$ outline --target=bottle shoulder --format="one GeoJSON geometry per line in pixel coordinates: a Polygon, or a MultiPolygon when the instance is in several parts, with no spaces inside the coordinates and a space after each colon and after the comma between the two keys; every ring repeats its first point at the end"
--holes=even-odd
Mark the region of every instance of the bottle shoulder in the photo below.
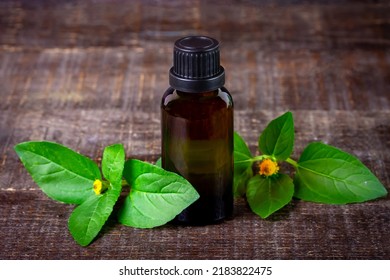
{"type": "Polygon", "coordinates": [[[233,99],[230,93],[227,89],[223,87],[219,93],[219,97],[224,100],[227,105],[229,105],[229,107],[233,107],[233,99]]]}
{"type": "Polygon", "coordinates": [[[218,89],[214,91],[201,93],[188,93],[179,91],[174,89],[170,87],[167,89],[162,98],[161,106],[166,107],[173,106],[181,104],[191,104],[195,106],[199,105],[200,106],[207,104],[212,104],[216,105],[219,104],[224,106],[222,107],[233,108],[233,101],[232,97],[227,89],[223,87],[218,89]]]}

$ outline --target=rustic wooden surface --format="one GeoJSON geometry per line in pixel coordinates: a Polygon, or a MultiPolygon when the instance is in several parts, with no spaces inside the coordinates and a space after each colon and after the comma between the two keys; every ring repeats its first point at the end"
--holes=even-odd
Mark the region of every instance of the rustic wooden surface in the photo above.
{"type": "Polygon", "coordinates": [[[67,220],[74,206],[55,202],[44,195],[23,168],[13,150],[15,143],[31,140],[46,140],[60,142],[98,161],[104,146],[118,142],[124,143],[128,157],[154,161],[160,156],[160,99],[168,84],[168,70],[171,65],[171,49],[175,39],[190,34],[206,34],[221,41],[222,62],[227,72],[227,86],[235,100],[235,127],[249,143],[252,151],[256,151],[257,136],[269,120],[288,110],[294,113],[296,128],[295,159],[309,141],[318,140],[335,145],[359,157],[390,190],[390,5],[388,1],[298,1],[288,0],[266,1],[46,1],[19,1],[0,1],[0,259],[390,259],[390,199],[386,198],[362,204],[335,206],[316,204],[297,200],[265,221],[252,214],[243,200],[235,201],[235,218],[221,224],[202,227],[182,227],[169,225],[150,230],[135,229],[119,225],[113,217],[93,243],[86,249],[76,244],[67,230],[67,220]]]}

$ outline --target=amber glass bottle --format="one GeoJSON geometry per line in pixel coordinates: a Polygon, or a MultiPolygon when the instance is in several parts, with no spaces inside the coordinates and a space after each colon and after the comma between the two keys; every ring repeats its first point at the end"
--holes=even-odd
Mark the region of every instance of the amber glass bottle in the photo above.
{"type": "Polygon", "coordinates": [[[161,105],[162,119],[162,167],[167,170],[175,172],[186,178],[198,191],[200,198],[176,217],[176,221],[192,224],[203,224],[214,223],[232,215],[233,207],[233,195],[232,191],[233,175],[233,101],[228,91],[223,87],[225,80],[224,68],[220,66],[219,51],[219,43],[215,39],[202,36],[191,36],[176,40],[174,47],[173,66],[170,70],[170,86],[163,96],[161,105]]]}

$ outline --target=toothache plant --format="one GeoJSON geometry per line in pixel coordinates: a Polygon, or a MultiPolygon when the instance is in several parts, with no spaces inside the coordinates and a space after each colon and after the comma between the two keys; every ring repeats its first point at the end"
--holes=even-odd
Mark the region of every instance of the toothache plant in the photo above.
{"type": "MultiPolygon", "coordinates": [[[[56,143],[43,141],[20,143],[14,147],[16,152],[33,179],[46,195],[59,202],[77,205],[70,217],[68,223],[69,230],[74,239],[82,246],[87,246],[94,240],[112,213],[124,188],[129,188],[127,196],[116,214],[118,221],[124,225],[139,228],[151,228],[164,225],[199,198],[199,194],[187,180],[177,174],[162,169],[160,159],[155,165],[135,159],[125,160],[125,152],[122,144],[116,144],[106,147],[103,152],[101,171],[94,161],[68,148],[56,143]]],[[[319,142],[309,144],[304,150],[298,161],[291,159],[294,142],[294,126],[292,114],[288,112],[269,123],[258,139],[260,156],[253,156],[239,133],[234,133],[234,195],[245,196],[252,211],[264,219],[290,202],[293,196],[308,201],[333,204],[341,204],[366,201],[387,195],[387,191],[375,176],[355,157],[334,147],[319,142]],[[295,168],[294,180],[282,172],[280,162],[286,162],[295,168]],[[257,173],[253,175],[253,164],[255,164],[257,173]]]]}
{"type": "Polygon", "coordinates": [[[342,204],[362,202],[378,198],[386,195],[387,191],[374,174],[361,162],[355,157],[335,147],[319,142],[310,143],[303,151],[298,161],[292,160],[291,156],[294,144],[294,123],[292,113],[288,112],[271,121],[261,134],[258,141],[260,156],[253,156],[242,137],[238,133],[234,133],[234,190],[235,196],[246,196],[249,205],[253,212],[264,218],[266,218],[289,203],[293,197],[308,201],[329,204],[342,204]],[[279,166],[282,161],[294,166],[295,172],[293,179],[283,173],[279,166]],[[256,168],[252,168],[254,163],[258,163],[256,168]],[[253,169],[257,170],[257,174],[253,174],[253,169]]]}

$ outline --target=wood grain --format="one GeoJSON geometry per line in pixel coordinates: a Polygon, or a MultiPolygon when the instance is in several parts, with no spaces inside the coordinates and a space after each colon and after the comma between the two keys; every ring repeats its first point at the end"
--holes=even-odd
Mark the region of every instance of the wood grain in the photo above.
{"type": "Polygon", "coordinates": [[[67,220],[74,206],[61,204],[47,198],[30,178],[13,151],[13,146],[21,141],[38,140],[56,141],[68,146],[99,162],[104,146],[119,142],[124,144],[128,157],[154,162],[160,155],[160,100],[168,84],[168,71],[171,66],[172,45],[175,39],[188,34],[206,34],[221,41],[222,62],[227,74],[226,86],[232,94],[235,104],[235,129],[248,141],[251,151],[256,152],[258,134],[271,119],[288,110],[294,113],[296,132],[295,159],[309,142],[322,140],[356,155],[375,173],[389,191],[390,187],[390,26],[388,1],[211,1],[26,1],[0,1],[0,259],[390,259],[390,200],[386,198],[362,204],[336,206],[308,203],[297,200],[265,221],[253,215],[243,199],[235,201],[235,218],[221,224],[199,227],[181,227],[169,225],[151,230],[134,229],[117,224],[114,215],[96,240],[87,248],[80,247],[73,240],[67,229],[67,220]]]}

